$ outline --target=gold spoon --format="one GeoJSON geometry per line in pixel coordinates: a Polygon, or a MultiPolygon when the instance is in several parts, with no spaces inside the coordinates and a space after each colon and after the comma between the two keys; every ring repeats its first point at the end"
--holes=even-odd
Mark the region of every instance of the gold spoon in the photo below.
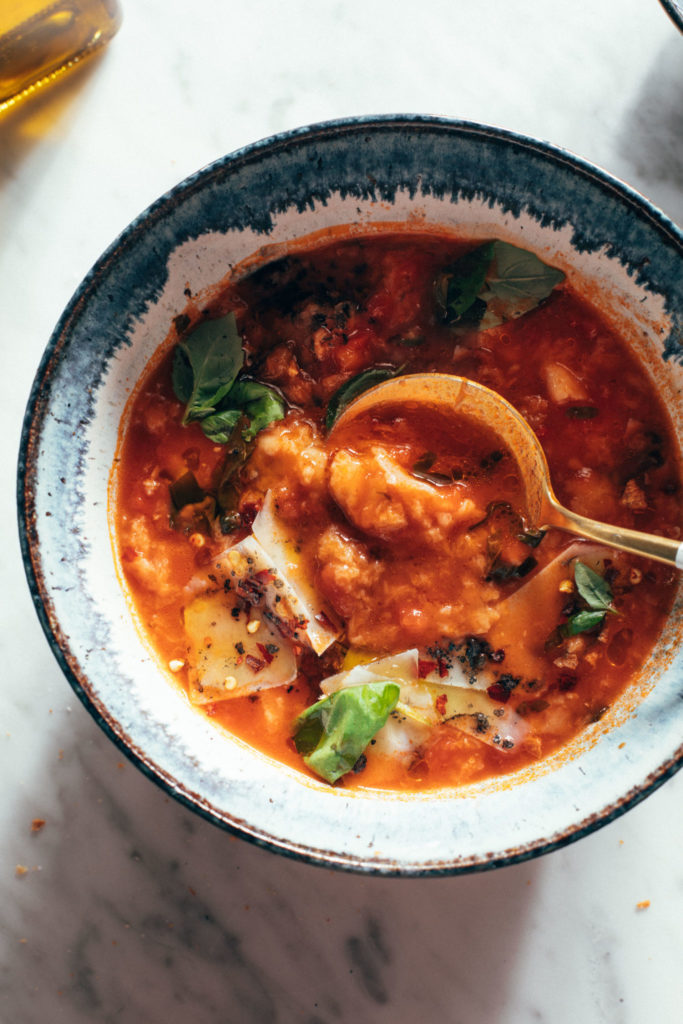
{"type": "Polygon", "coordinates": [[[658,560],[683,570],[683,542],[599,522],[578,514],[562,506],[553,493],[547,461],[543,450],[533,430],[512,405],[494,391],[466,378],[440,373],[423,373],[392,378],[369,389],[345,407],[332,427],[330,437],[361,414],[384,405],[400,403],[406,407],[422,405],[458,412],[489,427],[505,442],[518,464],[525,487],[527,512],[532,525],[543,529],[555,527],[609,546],[658,560]]]}

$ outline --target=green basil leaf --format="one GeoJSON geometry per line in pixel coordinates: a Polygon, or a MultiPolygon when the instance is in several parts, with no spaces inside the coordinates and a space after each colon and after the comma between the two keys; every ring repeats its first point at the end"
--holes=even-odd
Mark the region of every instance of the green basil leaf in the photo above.
{"type": "Polygon", "coordinates": [[[222,318],[202,322],[188,337],[178,344],[175,351],[172,379],[175,394],[186,406],[182,423],[186,424],[193,420],[202,419],[216,411],[220,402],[230,390],[243,364],[244,358],[241,339],[238,333],[234,312],[222,318]]]}
{"type": "Polygon", "coordinates": [[[613,596],[610,588],[605,579],[582,562],[577,560],[574,565],[574,578],[578,593],[592,610],[599,611],[614,611],[612,604],[613,596]]]}
{"type": "Polygon", "coordinates": [[[187,471],[168,486],[174,508],[178,510],[188,505],[201,503],[207,496],[207,493],[201,488],[193,472],[187,471]]]}
{"type": "Polygon", "coordinates": [[[419,479],[437,486],[451,485],[454,481],[454,476],[430,471],[434,464],[436,460],[436,455],[432,452],[425,452],[413,465],[411,471],[411,475],[419,479]]]}
{"type": "Polygon", "coordinates": [[[178,345],[174,352],[174,357],[172,367],[172,384],[175,395],[183,404],[187,405],[191,397],[194,377],[191,364],[188,357],[178,345]]]}
{"type": "Polygon", "coordinates": [[[171,500],[170,519],[171,525],[174,529],[189,532],[211,533],[211,523],[216,511],[216,503],[214,498],[200,486],[195,476],[191,471],[187,471],[168,486],[171,500]]]}
{"type": "Polygon", "coordinates": [[[286,408],[284,400],[275,389],[258,381],[244,380],[238,380],[233,386],[228,395],[227,400],[231,406],[244,410],[250,421],[243,433],[245,440],[252,440],[260,431],[271,423],[283,419],[285,415],[286,408]]]}
{"type": "Polygon", "coordinates": [[[382,382],[400,374],[402,368],[397,369],[389,366],[378,366],[364,370],[344,383],[332,396],[328,404],[325,420],[326,430],[330,430],[336,420],[347,405],[366,390],[382,382]]]}
{"type": "Polygon", "coordinates": [[[488,291],[508,307],[506,318],[516,315],[516,311],[526,312],[548,296],[555,286],[563,281],[565,276],[563,272],[546,264],[533,253],[497,239],[493,244],[493,259],[486,277],[486,284],[488,291]]]}
{"type": "Polygon", "coordinates": [[[388,681],[378,681],[337,691],[308,708],[299,716],[294,725],[294,744],[309,768],[326,781],[332,783],[352,769],[374,736],[384,724],[398,702],[400,691],[398,684],[388,681]]]}
{"type": "MultiPolygon", "coordinates": [[[[435,284],[435,298],[442,320],[449,324],[457,324],[472,307],[480,296],[494,253],[494,243],[487,242],[464,255],[438,275],[435,284]]],[[[484,311],[478,310],[480,314],[484,311]]]]}
{"type": "Polygon", "coordinates": [[[443,321],[455,327],[465,328],[477,326],[484,331],[526,313],[537,306],[565,278],[563,272],[546,264],[532,252],[499,240],[479,246],[458,260],[438,275],[435,284],[436,303],[443,321]]]}
{"type": "Polygon", "coordinates": [[[585,631],[589,630],[600,624],[605,619],[606,611],[581,611],[570,617],[567,622],[562,628],[563,634],[567,636],[573,636],[585,631]]]}
{"type": "Polygon", "coordinates": [[[216,412],[201,420],[201,426],[207,437],[219,444],[228,444],[233,439],[233,432],[237,423],[242,420],[242,435],[245,441],[252,440],[264,427],[285,416],[285,402],[275,389],[256,381],[238,379],[232,387],[216,412]]]}
{"type": "Polygon", "coordinates": [[[240,410],[230,408],[212,414],[201,420],[201,426],[204,433],[208,438],[218,444],[224,445],[229,444],[234,428],[241,418],[242,414],[240,410]]]}
{"type": "Polygon", "coordinates": [[[538,562],[533,556],[530,555],[519,564],[513,564],[500,560],[496,559],[485,576],[486,581],[504,582],[509,580],[522,579],[527,575],[537,566],[538,562]]]}
{"type": "Polygon", "coordinates": [[[527,530],[522,532],[517,535],[517,539],[531,548],[536,548],[544,538],[546,531],[539,529],[532,530],[527,530]]]}
{"type": "Polygon", "coordinates": [[[247,417],[238,411],[238,418],[232,431],[225,442],[225,452],[219,469],[215,478],[216,500],[221,511],[228,512],[236,511],[240,495],[240,489],[237,483],[236,479],[248,456],[250,448],[244,437],[245,432],[249,424],[247,417]]]}

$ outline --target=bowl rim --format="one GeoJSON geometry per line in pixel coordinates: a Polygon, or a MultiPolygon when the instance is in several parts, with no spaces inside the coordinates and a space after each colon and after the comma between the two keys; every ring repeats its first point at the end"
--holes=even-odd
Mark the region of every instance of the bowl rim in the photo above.
{"type": "Polygon", "coordinates": [[[30,391],[23,420],[19,449],[16,493],[20,547],[29,590],[41,626],[55,658],[78,698],[103,732],[140,771],[182,805],[222,829],[265,849],[314,865],[363,874],[406,877],[440,877],[485,871],[520,863],[571,844],[615,820],[657,790],[683,766],[683,745],[638,785],[583,821],[568,826],[562,834],[529,842],[522,847],[486,859],[478,854],[450,863],[396,864],[394,860],[377,861],[308,847],[273,836],[238,819],[221,814],[198,794],[190,792],[149,755],[131,745],[105,706],[86,690],[87,672],[80,665],[51,610],[51,602],[40,571],[40,543],[36,529],[35,495],[31,487],[35,469],[30,456],[33,442],[46,413],[45,385],[50,375],[50,365],[76,311],[84,303],[100,274],[148,225],[219,172],[246,165],[280,149],[361,132],[378,132],[395,129],[438,130],[457,136],[483,136],[516,145],[570,168],[620,197],[648,219],[654,228],[683,254],[683,230],[641,193],[600,167],[556,145],[500,127],[467,120],[420,114],[384,114],[334,119],[276,133],[235,150],[207,164],[178,182],[140,212],[119,234],[88,271],[61,314],[41,358],[30,391]]]}
{"type": "Polygon", "coordinates": [[[660,0],[660,3],[671,20],[683,34],[683,7],[675,0],[660,0]]]}

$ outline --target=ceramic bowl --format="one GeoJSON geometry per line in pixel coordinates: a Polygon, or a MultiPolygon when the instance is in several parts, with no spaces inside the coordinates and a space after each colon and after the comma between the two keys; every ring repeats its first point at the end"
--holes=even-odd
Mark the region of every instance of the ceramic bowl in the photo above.
{"type": "Polygon", "coordinates": [[[659,0],[662,6],[676,26],[683,32],[683,4],[678,0],[659,0]]]}
{"type": "Polygon", "coordinates": [[[578,286],[598,287],[599,303],[619,325],[672,408],[680,440],[683,436],[680,395],[683,383],[683,239],[679,230],[631,189],[563,150],[491,127],[434,118],[393,116],[340,121],[288,132],[225,157],[178,185],[137,218],[108,249],[80,286],[56,328],[37,373],[24,425],[19,472],[20,525],[26,570],[40,620],[67,679],[98,723],[138,767],[178,800],[216,824],[268,848],[316,863],[365,872],[408,875],[454,873],[500,866],[544,853],[585,835],[630,808],[673,774],[683,760],[683,651],[680,643],[681,589],[671,617],[641,675],[611,710],[559,755],[518,774],[452,791],[415,795],[334,789],[291,770],[219,732],[173,687],[139,635],[114,567],[107,509],[108,486],[121,416],[134,384],[185,300],[184,289],[201,294],[264,244],[285,242],[337,224],[436,223],[478,238],[496,236],[550,253],[578,286]]]}

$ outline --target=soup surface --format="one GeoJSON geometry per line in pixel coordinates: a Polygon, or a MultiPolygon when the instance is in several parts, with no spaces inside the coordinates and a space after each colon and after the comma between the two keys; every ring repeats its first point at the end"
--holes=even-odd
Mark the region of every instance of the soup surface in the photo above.
{"type": "Polygon", "coordinates": [[[336,785],[421,789],[462,784],[510,772],[548,755],[606,712],[647,658],[671,605],[676,579],[672,569],[551,530],[544,535],[527,522],[515,458],[490,430],[434,407],[396,404],[333,428],[340,411],[361,391],[392,375],[436,371],[469,377],[501,393],[524,415],[543,444],[559,500],[579,513],[624,526],[679,537],[681,528],[679,458],[668,419],[651,382],[613,330],[556,270],[533,255],[499,242],[473,243],[442,236],[394,233],[344,238],[291,252],[226,287],[209,308],[200,308],[190,295],[133,398],[121,439],[112,492],[119,564],[143,628],[161,660],[204,714],[267,754],[336,785]]]}

